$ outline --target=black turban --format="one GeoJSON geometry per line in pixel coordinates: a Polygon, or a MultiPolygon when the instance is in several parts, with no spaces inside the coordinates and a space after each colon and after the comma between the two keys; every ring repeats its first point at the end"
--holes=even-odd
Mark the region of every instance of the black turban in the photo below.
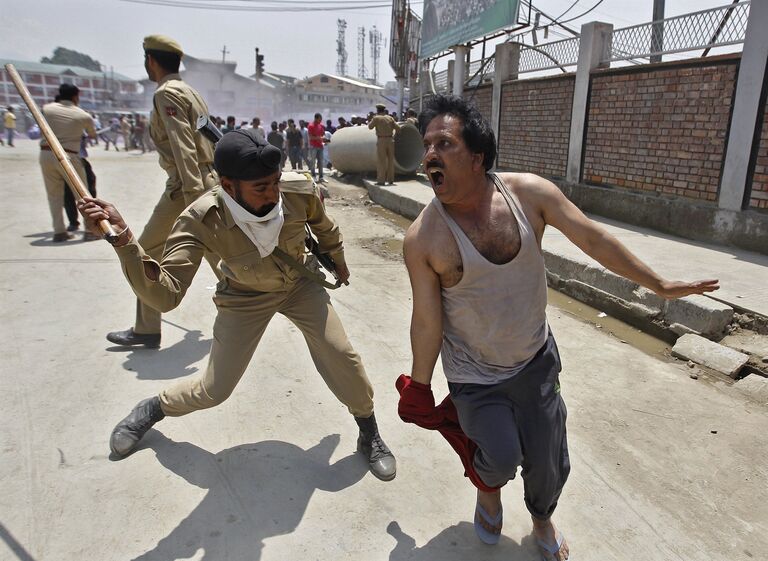
{"type": "Polygon", "coordinates": [[[250,180],[263,178],[280,170],[282,157],[282,153],[280,149],[259,139],[254,131],[249,129],[245,130],[240,129],[226,133],[216,145],[214,156],[214,165],[219,175],[233,179],[250,180]]]}

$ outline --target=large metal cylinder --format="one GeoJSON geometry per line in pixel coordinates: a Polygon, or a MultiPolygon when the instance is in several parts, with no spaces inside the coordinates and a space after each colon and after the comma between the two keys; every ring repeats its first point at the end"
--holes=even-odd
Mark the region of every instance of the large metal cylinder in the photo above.
{"type": "MultiPolygon", "coordinates": [[[[332,136],[329,148],[329,156],[333,166],[343,173],[359,173],[376,172],[377,152],[377,138],[375,131],[363,125],[338,129],[332,136]]],[[[422,138],[416,127],[409,123],[400,123],[401,127],[399,132],[395,136],[395,171],[399,174],[410,174],[415,172],[418,168],[423,156],[423,143],[422,138]]]]}

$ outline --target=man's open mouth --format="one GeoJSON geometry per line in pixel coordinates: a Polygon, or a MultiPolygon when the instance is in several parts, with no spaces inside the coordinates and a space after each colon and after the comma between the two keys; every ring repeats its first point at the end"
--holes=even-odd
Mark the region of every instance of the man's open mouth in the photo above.
{"type": "Polygon", "coordinates": [[[442,168],[434,167],[428,167],[427,170],[427,174],[429,177],[432,184],[433,188],[437,188],[441,186],[445,179],[444,173],[442,168]]]}

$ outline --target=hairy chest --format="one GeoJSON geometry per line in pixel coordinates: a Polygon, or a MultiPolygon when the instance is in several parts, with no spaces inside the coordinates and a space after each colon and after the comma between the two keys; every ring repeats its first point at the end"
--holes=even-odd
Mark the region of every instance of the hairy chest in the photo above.
{"type": "Polygon", "coordinates": [[[457,285],[463,276],[465,266],[458,243],[466,244],[465,251],[470,255],[473,247],[485,261],[498,265],[508,263],[518,255],[521,247],[521,236],[518,222],[505,200],[499,194],[500,200],[494,200],[488,212],[476,217],[455,217],[454,221],[464,235],[457,238],[444,220],[441,226],[440,243],[435,245],[435,255],[434,267],[440,278],[441,286],[446,288],[457,285]]]}

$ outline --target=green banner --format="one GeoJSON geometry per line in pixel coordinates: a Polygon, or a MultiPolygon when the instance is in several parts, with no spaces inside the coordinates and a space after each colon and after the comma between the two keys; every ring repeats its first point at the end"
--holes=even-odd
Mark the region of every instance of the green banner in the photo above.
{"type": "Polygon", "coordinates": [[[452,47],[484,36],[499,30],[516,24],[519,10],[519,0],[425,0],[424,5],[420,58],[426,58],[452,47]]]}

